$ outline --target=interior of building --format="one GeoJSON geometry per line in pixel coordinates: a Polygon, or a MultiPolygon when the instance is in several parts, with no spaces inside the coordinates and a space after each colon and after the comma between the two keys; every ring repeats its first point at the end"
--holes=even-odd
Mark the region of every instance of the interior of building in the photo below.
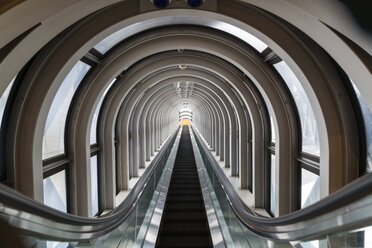
{"type": "Polygon", "coordinates": [[[322,248],[329,247],[372,247],[372,92],[372,27],[368,4],[361,1],[313,0],[120,0],[1,0],[0,8],[0,247],[268,247],[322,248]]]}

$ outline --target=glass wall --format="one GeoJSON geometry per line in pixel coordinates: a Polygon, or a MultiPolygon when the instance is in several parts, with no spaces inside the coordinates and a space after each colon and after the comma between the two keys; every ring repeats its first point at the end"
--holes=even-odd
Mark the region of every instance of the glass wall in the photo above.
{"type": "Polygon", "coordinates": [[[299,184],[301,208],[308,206],[316,202],[320,199],[319,176],[313,172],[319,171],[320,153],[319,135],[317,125],[312,107],[305,91],[297,77],[284,61],[281,61],[277,63],[274,62],[273,67],[278,71],[289,90],[295,102],[300,121],[301,135],[300,153],[298,155],[299,173],[301,184],[299,184]]]}
{"type": "Polygon", "coordinates": [[[3,94],[0,98],[0,123],[2,123],[2,119],[6,105],[10,92],[15,80],[15,78],[13,78],[13,80],[11,82],[5,90],[3,94]]]}
{"type": "Polygon", "coordinates": [[[68,112],[71,101],[75,92],[81,81],[86,74],[89,70],[90,66],[80,61],[72,68],[72,69],[62,83],[55,96],[49,111],[44,131],[42,151],[42,158],[44,159],[52,157],[61,154],[65,152],[64,138],[65,132],[65,126],[68,112]]]}
{"type": "Polygon", "coordinates": [[[274,116],[271,110],[269,109],[271,108],[267,108],[269,113],[270,120],[271,132],[271,142],[275,143],[276,139],[276,136],[274,123],[274,119],[273,115],[274,116]]]}
{"type": "Polygon", "coordinates": [[[285,62],[281,60],[281,62],[274,64],[274,68],[278,71],[287,85],[293,97],[296,104],[301,123],[302,139],[302,151],[316,155],[319,155],[320,150],[319,145],[319,137],[318,130],[316,122],[313,111],[308,98],[301,84],[293,72],[285,62]]]}
{"type": "Polygon", "coordinates": [[[99,101],[95,110],[91,126],[90,137],[90,144],[94,144],[97,143],[97,128],[98,116],[104,99],[108,91],[111,87],[113,83],[114,83],[116,79],[114,79],[105,90],[102,96],[99,101]]]}
{"type": "Polygon", "coordinates": [[[63,212],[67,212],[67,206],[66,183],[66,172],[67,171],[63,170],[53,175],[48,177],[43,180],[44,198],[44,204],[63,212]]]}
{"type": "Polygon", "coordinates": [[[366,142],[366,171],[368,172],[372,172],[372,114],[367,104],[364,99],[359,90],[352,80],[350,79],[358,99],[360,107],[362,112],[365,130],[366,142]]]}
{"type": "Polygon", "coordinates": [[[302,168],[301,171],[301,208],[307,207],[308,206],[320,200],[320,191],[319,176],[307,170],[302,168]]]}
{"type": "Polygon", "coordinates": [[[91,197],[92,211],[91,213],[93,217],[98,213],[98,174],[97,159],[97,155],[91,157],[90,160],[91,188],[91,197]]]}
{"type": "Polygon", "coordinates": [[[275,215],[276,206],[275,197],[276,192],[276,188],[275,183],[276,185],[275,175],[276,177],[275,168],[275,155],[271,154],[271,158],[270,175],[271,182],[270,191],[270,208],[271,212],[275,215]]]}

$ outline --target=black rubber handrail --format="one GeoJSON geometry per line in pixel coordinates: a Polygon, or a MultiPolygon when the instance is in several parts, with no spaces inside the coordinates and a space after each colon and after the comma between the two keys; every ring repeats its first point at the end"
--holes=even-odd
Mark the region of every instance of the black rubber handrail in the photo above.
{"type": "Polygon", "coordinates": [[[116,208],[109,213],[97,218],[81,217],[61,212],[25,196],[6,186],[0,184],[0,217],[14,227],[21,234],[28,235],[49,240],[64,241],[80,241],[94,239],[112,231],[122,224],[135,207],[142,193],[157,167],[164,156],[168,156],[167,152],[171,149],[180,128],[177,128],[172,134],[152,162],[123,202],[116,208]]]}
{"type": "Polygon", "coordinates": [[[352,228],[357,228],[372,224],[372,184],[372,174],[367,174],[350,183],[338,191],[326,197],[310,206],[286,215],[274,218],[265,217],[257,213],[243,202],[208,148],[193,127],[195,137],[199,146],[206,156],[220,184],[221,184],[229,203],[235,214],[246,227],[258,234],[269,239],[288,241],[310,239],[348,230],[352,228]]]}

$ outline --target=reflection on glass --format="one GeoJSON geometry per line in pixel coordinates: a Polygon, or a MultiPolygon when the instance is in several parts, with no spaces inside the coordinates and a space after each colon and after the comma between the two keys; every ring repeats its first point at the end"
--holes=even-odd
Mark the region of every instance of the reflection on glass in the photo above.
{"type": "Polygon", "coordinates": [[[90,144],[93,144],[97,143],[97,128],[98,116],[104,99],[108,91],[111,87],[115,80],[116,79],[114,79],[105,90],[96,107],[92,121],[90,135],[90,144]]]}
{"type": "Polygon", "coordinates": [[[319,248],[320,243],[319,240],[313,240],[315,241],[311,241],[301,242],[301,246],[304,248],[319,248]]]}
{"type": "Polygon", "coordinates": [[[275,215],[276,206],[275,197],[276,192],[274,191],[276,190],[275,183],[276,183],[275,176],[275,155],[271,154],[271,173],[270,178],[271,176],[270,196],[270,208],[271,212],[275,215]]]}
{"type": "Polygon", "coordinates": [[[295,75],[285,62],[282,61],[273,65],[282,77],[287,85],[295,101],[299,115],[301,123],[302,139],[302,151],[317,155],[319,155],[320,148],[319,147],[319,137],[318,130],[316,122],[313,111],[307,96],[301,84],[295,75]]]}
{"type": "Polygon", "coordinates": [[[356,248],[368,248],[372,247],[372,226],[367,227],[354,229],[353,230],[338,232],[328,235],[317,240],[300,242],[302,248],[307,248],[331,247],[343,247],[347,248],[351,247],[356,248]]]}
{"type": "Polygon", "coordinates": [[[65,170],[63,170],[51,176],[44,179],[43,180],[44,202],[44,204],[51,207],[63,212],[67,212],[67,208],[66,187],[66,175],[65,170]]]}
{"type": "Polygon", "coordinates": [[[366,157],[367,155],[366,162],[366,168],[367,172],[372,172],[372,114],[367,104],[361,94],[359,90],[352,80],[350,78],[350,82],[351,81],[356,94],[359,101],[360,107],[362,112],[365,129],[367,152],[366,157]]]}
{"type": "Polygon", "coordinates": [[[301,171],[301,208],[307,207],[308,206],[320,200],[320,193],[319,176],[307,170],[302,168],[301,171]]]}
{"type": "Polygon", "coordinates": [[[69,246],[69,243],[65,242],[59,242],[51,241],[47,241],[47,248],[65,248],[69,246]]]}
{"type": "Polygon", "coordinates": [[[367,247],[372,245],[372,226],[371,226],[364,228],[364,246],[367,247]]]}
{"type": "Polygon", "coordinates": [[[62,83],[55,96],[49,111],[44,131],[42,151],[42,158],[44,159],[49,158],[53,156],[61,154],[65,152],[64,145],[65,126],[68,110],[72,99],[75,92],[81,81],[90,68],[90,66],[80,61],[72,68],[72,69],[62,83]]]}
{"type": "Polygon", "coordinates": [[[275,129],[273,116],[274,116],[270,108],[268,108],[269,116],[270,116],[271,132],[271,141],[275,143],[276,139],[276,136],[275,129]]]}
{"type": "Polygon", "coordinates": [[[91,182],[91,189],[92,211],[91,213],[93,217],[98,213],[98,186],[97,161],[97,155],[96,155],[90,158],[90,164],[91,182]]]}
{"type": "Polygon", "coordinates": [[[367,237],[367,242],[369,241],[367,236],[366,235],[370,234],[367,232],[366,233],[364,228],[360,228],[358,229],[351,230],[344,232],[337,232],[328,236],[326,241],[328,245],[328,247],[337,247],[358,248],[370,248],[372,244],[370,243],[365,243],[367,237]]]}
{"type": "Polygon", "coordinates": [[[13,78],[13,79],[9,85],[8,85],[3,94],[0,98],[0,121],[2,121],[2,119],[4,112],[5,108],[9,95],[10,92],[15,80],[15,78],[13,78]]]}

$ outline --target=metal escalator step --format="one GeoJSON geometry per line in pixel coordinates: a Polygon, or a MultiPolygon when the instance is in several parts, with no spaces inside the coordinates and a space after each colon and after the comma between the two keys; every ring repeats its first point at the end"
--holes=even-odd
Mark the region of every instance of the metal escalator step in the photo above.
{"type": "MultiPolygon", "coordinates": [[[[169,199],[169,200],[170,203],[179,202],[197,201],[203,201],[202,196],[194,196],[196,195],[190,196],[185,196],[187,197],[180,195],[182,196],[174,196],[169,199]]],[[[167,200],[168,202],[168,199],[167,200]]]]}
{"type": "Polygon", "coordinates": [[[184,223],[181,225],[177,223],[167,223],[167,225],[162,230],[165,235],[188,235],[193,236],[208,235],[208,227],[204,224],[206,223],[201,224],[200,222],[187,222],[189,223],[184,223]]]}
{"type": "Polygon", "coordinates": [[[156,243],[156,247],[213,247],[212,243],[206,214],[197,170],[188,128],[183,128],[181,138],[177,154],[169,187],[160,227],[158,238],[156,243]]]}
{"type": "Polygon", "coordinates": [[[204,237],[206,236],[164,236],[161,241],[159,247],[173,247],[171,248],[179,247],[202,248],[207,247],[211,247],[209,243],[209,240],[204,237]]]}
{"type": "Polygon", "coordinates": [[[174,210],[181,211],[188,211],[186,210],[192,211],[197,210],[201,208],[202,202],[196,202],[192,203],[186,202],[182,202],[184,203],[176,203],[168,204],[167,207],[167,211],[176,211],[174,210]]]}

